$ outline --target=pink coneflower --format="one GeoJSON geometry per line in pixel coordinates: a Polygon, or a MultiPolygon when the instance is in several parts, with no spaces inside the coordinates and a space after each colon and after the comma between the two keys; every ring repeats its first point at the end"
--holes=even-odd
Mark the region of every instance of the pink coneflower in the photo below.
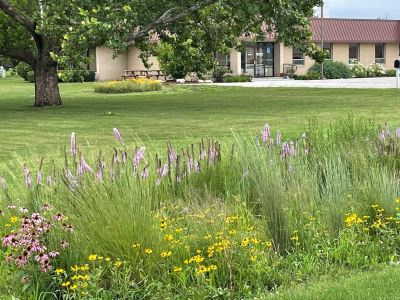
{"type": "Polygon", "coordinates": [[[280,145],[281,141],[281,134],[279,130],[277,132],[277,143],[276,141],[277,145],[280,145]]]}
{"type": "Polygon", "coordinates": [[[26,213],[29,211],[24,207],[20,207],[19,210],[21,213],[26,213]]]}
{"type": "Polygon", "coordinates": [[[52,209],[52,206],[47,203],[45,203],[41,208],[42,212],[44,210],[48,210],[52,209]]]}
{"type": "Polygon", "coordinates": [[[17,207],[16,206],[12,204],[10,204],[6,207],[9,209],[13,209],[17,207]]]}
{"type": "Polygon", "coordinates": [[[15,263],[17,264],[19,268],[23,266],[26,262],[27,264],[27,260],[26,257],[25,257],[21,255],[19,256],[15,259],[15,263]]]}
{"type": "Polygon", "coordinates": [[[41,270],[42,272],[47,273],[47,271],[48,271],[53,267],[51,266],[47,263],[45,264],[43,264],[41,270]]]}
{"type": "Polygon", "coordinates": [[[28,281],[29,280],[29,276],[26,276],[21,279],[21,283],[24,283],[28,281]]]}
{"type": "Polygon", "coordinates": [[[123,144],[121,136],[118,130],[116,129],[118,128],[114,128],[113,130],[116,137],[123,147],[125,145],[123,144]]]}
{"type": "Polygon", "coordinates": [[[31,219],[35,224],[41,223],[43,220],[43,219],[39,213],[36,212],[32,214],[31,219]]]}
{"type": "Polygon", "coordinates": [[[76,154],[76,141],[75,132],[72,132],[71,135],[71,153],[74,157],[76,154]]]}
{"type": "Polygon", "coordinates": [[[7,187],[5,179],[2,177],[0,177],[0,179],[2,186],[4,190],[7,190],[7,187]]]}
{"type": "Polygon", "coordinates": [[[49,251],[49,256],[54,258],[55,257],[60,254],[58,253],[60,252],[58,252],[54,250],[50,252],[49,251]]]}
{"type": "Polygon", "coordinates": [[[43,261],[48,260],[48,256],[42,252],[41,252],[35,256],[34,259],[37,261],[45,262],[43,261]]]}
{"type": "Polygon", "coordinates": [[[60,244],[62,248],[64,248],[68,246],[69,245],[68,242],[64,241],[63,240],[60,244]]]}
{"type": "Polygon", "coordinates": [[[59,221],[60,221],[66,217],[59,212],[54,216],[54,219],[52,220],[59,221]]]}
{"type": "Polygon", "coordinates": [[[12,253],[10,253],[7,257],[5,263],[7,263],[13,260],[12,253]]]}

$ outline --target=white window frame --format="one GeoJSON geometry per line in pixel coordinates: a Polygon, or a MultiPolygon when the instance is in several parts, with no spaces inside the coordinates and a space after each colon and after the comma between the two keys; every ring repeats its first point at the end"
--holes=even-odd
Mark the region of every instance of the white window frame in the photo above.
{"type": "Polygon", "coordinates": [[[375,46],[374,50],[375,52],[375,63],[380,64],[385,64],[386,62],[386,44],[384,43],[376,43],[375,46]],[[382,45],[383,47],[383,57],[381,58],[377,58],[376,55],[376,46],[378,45],[382,45]]]}
{"type": "Polygon", "coordinates": [[[304,53],[300,51],[302,58],[300,59],[294,59],[293,56],[294,58],[294,53],[295,49],[300,49],[297,47],[293,47],[292,50],[292,64],[295,65],[303,65],[305,64],[305,60],[304,53]]]}

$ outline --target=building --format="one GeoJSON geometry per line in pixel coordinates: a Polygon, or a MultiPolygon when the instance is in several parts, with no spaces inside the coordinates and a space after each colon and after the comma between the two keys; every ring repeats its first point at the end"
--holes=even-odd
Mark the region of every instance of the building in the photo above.
{"type": "MultiPolygon", "coordinates": [[[[324,22],[324,43],[323,48],[330,52],[330,59],[334,61],[340,61],[350,66],[358,61],[364,65],[376,63],[382,64],[387,69],[392,69],[395,60],[399,58],[400,30],[400,21],[394,20],[378,20],[346,19],[326,18],[324,22]]],[[[274,33],[270,33],[263,42],[253,43],[251,35],[245,39],[248,44],[245,52],[239,52],[233,49],[229,56],[217,54],[217,59],[220,65],[227,66],[234,74],[249,73],[257,77],[278,77],[283,75],[285,68],[292,65],[297,66],[297,75],[306,74],[308,68],[313,64],[313,60],[305,55],[297,48],[286,47],[281,43],[276,43],[274,33]]],[[[91,70],[97,71],[98,80],[120,79],[125,70],[141,70],[145,68],[139,56],[139,50],[134,47],[116,59],[112,59],[113,51],[105,46],[89,50],[89,55],[94,55],[95,59],[90,66],[91,70]]],[[[321,48],[321,18],[310,18],[313,35],[311,42],[315,43],[317,47],[321,48]]],[[[153,63],[152,70],[160,69],[156,57],[152,57],[148,60],[153,63]]],[[[152,41],[157,42],[157,36],[152,36],[152,41]]]]}

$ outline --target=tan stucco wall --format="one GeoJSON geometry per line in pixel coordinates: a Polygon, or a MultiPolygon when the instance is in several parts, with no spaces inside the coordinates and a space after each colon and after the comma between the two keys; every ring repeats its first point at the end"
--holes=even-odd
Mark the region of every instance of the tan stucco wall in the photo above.
{"type": "Polygon", "coordinates": [[[333,61],[339,61],[344,63],[348,65],[349,61],[349,44],[345,43],[333,43],[333,57],[332,55],[333,61]]]}
{"type": "Polygon", "coordinates": [[[237,74],[235,75],[241,74],[241,52],[239,52],[233,48],[231,49],[230,58],[230,69],[232,70],[233,74],[237,74]]]}
{"type": "MultiPolygon", "coordinates": [[[[128,69],[131,70],[146,70],[146,69],[142,61],[139,57],[140,53],[139,49],[135,47],[132,48],[127,51],[128,61],[128,69]]],[[[152,64],[151,68],[148,70],[158,70],[160,69],[159,64],[156,57],[152,56],[148,59],[148,63],[152,64]]]]}
{"type": "Polygon", "coordinates": [[[359,53],[360,59],[360,63],[365,66],[369,66],[369,65],[374,63],[375,61],[375,44],[360,44],[360,55],[359,53]]]}
{"type": "Polygon", "coordinates": [[[394,43],[392,44],[386,44],[386,63],[385,65],[386,69],[394,69],[394,61],[398,59],[399,59],[399,45],[398,43],[394,43]]]}
{"type": "Polygon", "coordinates": [[[119,56],[115,59],[112,59],[113,54],[113,50],[107,47],[96,47],[96,67],[99,81],[105,81],[110,80],[121,79],[121,77],[124,73],[127,68],[128,63],[127,54],[123,54],[119,56]]]}

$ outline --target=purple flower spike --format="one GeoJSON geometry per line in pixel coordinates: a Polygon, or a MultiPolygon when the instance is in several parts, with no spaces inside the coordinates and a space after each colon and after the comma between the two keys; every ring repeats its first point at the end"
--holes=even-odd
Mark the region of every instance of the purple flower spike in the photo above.
{"type": "Polygon", "coordinates": [[[42,174],[40,170],[39,170],[37,174],[37,179],[36,184],[39,185],[40,185],[42,177],[42,174]]]}
{"type": "Polygon", "coordinates": [[[51,185],[51,178],[50,173],[47,177],[47,184],[50,185],[51,185]]]}
{"type": "Polygon", "coordinates": [[[387,123],[385,123],[386,131],[386,136],[389,137],[391,136],[389,128],[387,123]]]}
{"type": "Polygon", "coordinates": [[[113,129],[116,137],[121,144],[123,146],[125,145],[123,144],[121,136],[118,130],[116,129],[118,128],[115,128],[113,129]]]}
{"type": "Polygon", "coordinates": [[[307,138],[306,137],[306,133],[303,133],[302,136],[303,139],[307,138]]]}
{"type": "Polygon", "coordinates": [[[26,185],[29,190],[31,187],[30,173],[28,171],[28,174],[26,176],[26,185]]]}
{"type": "Polygon", "coordinates": [[[281,143],[281,134],[279,130],[277,132],[277,145],[280,145],[281,143]]]}
{"type": "Polygon", "coordinates": [[[283,146],[283,150],[284,152],[289,153],[289,147],[287,143],[288,142],[284,142],[283,146]]]}
{"type": "Polygon", "coordinates": [[[272,148],[274,146],[274,142],[273,139],[270,139],[270,144],[272,148]]]}
{"type": "Polygon", "coordinates": [[[25,176],[28,176],[29,172],[29,171],[26,164],[24,164],[24,172],[25,176]]]}
{"type": "Polygon", "coordinates": [[[161,179],[159,178],[156,183],[156,186],[159,186],[161,182],[161,179]]]}
{"type": "Polygon", "coordinates": [[[7,190],[7,187],[5,179],[2,177],[0,177],[0,179],[2,186],[4,190],[7,190]]]}
{"type": "Polygon", "coordinates": [[[102,173],[102,168],[98,168],[97,177],[99,182],[100,181],[101,181],[103,176],[102,173]]]}
{"type": "Polygon", "coordinates": [[[398,125],[396,128],[396,138],[399,138],[400,134],[400,128],[398,125]]]}
{"type": "Polygon", "coordinates": [[[381,132],[379,139],[380,137],[381,141],[385,141],[385,131],[383,128],[381,132]]]}
{"type": "Polygon", "coordinates": [[[76,154],[76,141],[75,132],[72,132],[71,135],[71,153],[74,157],[76,154]]]}

